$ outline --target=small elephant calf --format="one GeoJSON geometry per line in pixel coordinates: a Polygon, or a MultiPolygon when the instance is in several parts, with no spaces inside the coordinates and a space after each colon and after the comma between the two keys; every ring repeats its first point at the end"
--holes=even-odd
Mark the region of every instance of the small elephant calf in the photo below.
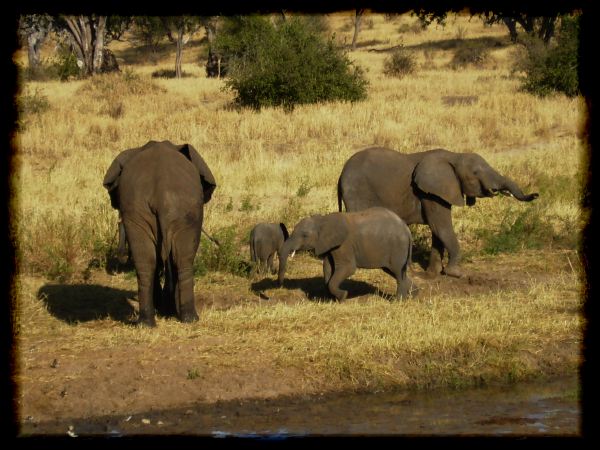
{"type": "Polygon", "coordinates": [[[282,286],[285,273],[288,255],[297,250],[314,250],[316,255],[323,258],[323,266],[324,280],[331,294],[339,300],[346,299],[348,292],[339,288],[340,284],[354,273],[357,268],[380,268],[397,280],[396,297],[401,298],[411,296],[412,281],[408,278],[407,271],[412,255],[412,238],[409,228],[403,220],[393,212],[383,207],[374,207],[358,212],[340,212],[323,215],[314,215],[303,219],[295,227],[290,237],[281,248],[278,282],[282,286]]]}
{"type": "Polygon", "coordinates": [[[274,262],[274,256],[280,249],[284,242],[288,239],[289,235],[288,231],[284,223],[259,223],[251,230],[250,237],[250,256],[253,263],[255,263],[255,267],[258,272],[262,272],[264,269],[268,269],[272,274],[276,273],[274,262]]]}

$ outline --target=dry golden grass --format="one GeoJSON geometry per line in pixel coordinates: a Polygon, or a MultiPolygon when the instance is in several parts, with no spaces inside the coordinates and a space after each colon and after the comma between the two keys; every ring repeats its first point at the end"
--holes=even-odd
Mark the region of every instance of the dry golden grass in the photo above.
{"type": "MultiPolygon", "coordinates": [[[[206,210],[204,227],[209,231],[235,226],[243,258],[246,232],[258,221],[284,221],[290,229],[304,215],[337,210],[336,181],[344,162],[356,151],[370,145],[388,146],[407,153],[439,147],[462,152],[478,152],[494,166],[515,179],[528,192],[541,192],[535,203],[521,204],[507,198],[481,199],[473,208],[455,208],[453,215],[458,238],[468,257],[481,254],[483,230],[499,233],[503,219],[532,211],[536,218],[552,227],[556,236],[576,238],[585,218],[579,205],[585,150],[580,138],[583,101],[559,95],[540,99],[518,91],[519,81],[511,74],[512,46],[491,48],[491,63],[485,68],[450,69],[452,49],[424,45],[458,37],[508,39],[502,26],[486,27],[465,17],[452,17],[447,27],[416,31],[414,18],[406,15],[387,20],[380,15],[368,15],[356,50],[348,56],[365,70],[370,84],[366,102],[298,106],[292,113],[277,108],[256,112],[231,108],[232,93],[223,91],[224,80],[207,79],[197,60],[198,47],[185,51],[183,69],[194,76],[182,79],[151,79],[152,71],[171,67],[175,57],[147,65],[120,65],[140,79],[128,82],[123,75],[105,75],[98,78],[111,89],[95,91],[88,80],[67,82],[27,82],[21,95],[39,91],[49,99],[50,110],[30,117],[26,127],[16,134],[14,214],[21,275],[16,291],[19,338],[91,349],[136,342],[151,347],[175,339],[228,335],[230,340],[207,357],[224,364],[237,364],[250,348],[270,355],[276,367],[300,367],[307,379],[366,388],[395,385],[425,386],[469,384],[478,377],[527,377],[552,364],[552,355],[530,355],[580,339],[581,279],[571,273],[559,273],[551,283],[532,282],[528,288],[462,298],[429,295],[397,304],[372,295],[366,303],[309,302],[239,306],[225,311],[206,309],[198,325],[184,326],[175,321],[160,320],[157,330],[141,330],[105,318],[92,328],[67,323],[53,316],[36,296],[49,277],[65,276],[74,282],[86,278],[115,240],[117,217],[101,184],[105,171],[119,151],[141,145],[152,139],[191,143],[210,165],[219,186],[206,210]],[[416,74],[401,79],[387,78],[382,71],[387,52],[375,52],[401,44],[415,53],[419,64],[416,74]],[[444,97],[476,96],[472,105],[445,104],[444,97]],[[140,80],[141,92],[130,88],[140,80]],[[403,23],[412,31],[398,32],[403,23]]],[[[198,291],[249,292],[249,279],[210,273],[197,280],[198,291]]],[[[349,12],[328,17],[339,42],[350,42],[349,12]]],[[[135,290],[135,281],[122,275],[111,278],[111,285],[135,290]]],[[[575,370],[572,356],[567,369],[575,370]]],[[[316,276],[313,263],[307,271],[316,276]]],[[[119,42],[113,49],[119,58],[119,42]]],[[[416,233],[428,234],[422,226],[416,233]]]]}

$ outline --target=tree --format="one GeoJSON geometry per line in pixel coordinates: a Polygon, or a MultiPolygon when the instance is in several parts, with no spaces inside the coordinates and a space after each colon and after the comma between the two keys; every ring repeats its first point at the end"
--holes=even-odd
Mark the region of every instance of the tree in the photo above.
{"type": "Polygon", "coordinates": [[[356,50],[356,48],[358,36],[360,29],[362,20],[365,10],[366,9],[359,8],[355,10],[354,23],[354,32],[351,46],[352,50],[356,50]]]}
{"type": "Polygon", "coordinates": [[[208,43],[208,56],[206,64],[206,72],[208,77],[217,77],[219,78],[227,73],[222,54],[216,50],[215,45],[217,34],[217,29],[219,18],[215,16],[209,16],[207,17],[201,17],[200,20],[204,27],[208,43]]]}
{"type": "Polygon", "coordinates": [[[165,28],[166,33],[170,33],[170,39],[174,40],[177,46],[176,50],[175,73],[176,78],[181,78],[182,74],[181,63],[182,65],[182,59],[183,47],[189,40],[203,25],[199,16],[166,16],[161,18],[162,21],[165,28]],[[172,36],[173,32],[176,36],[174,39],[172,36]]]}
{"type": "MultiPolygon", "coordinates": [[[[527,35],[538,37],[547,45],[554,34],[560,11],[554,11],[544,16],[537,16],[532,13],[513,9],[503,9],[483,9],[470,11],[471,16],[477,15],[483,19],[484,23],[489,25],[498,23],[502,23],[507,27],[510,37],[513,42],[517,42],[518,36],[518,29],[517,25],[524,30],[527,35]]],[[[427,26],[434,22],[444,26],[449,11],[441,9],[436,9],[422,9],[412,12],[417,16],[424,26],[427,26]]]]}
{"type": "Polygon", "coordinates": [[[29,68],[35,70],[40,66],[40,50],[41,46],[52,29],[53,23],[53,18],[46,14],[20,15],[18,32],[21,39],[27,43],[29,68]]]}
{"type": "Polygon", "coordinates": [[[485,11],[480,14],[483,19],[485,24],[503,23],[508,28],[510,37],[512,42],[517,42],[518,36],[517,24],[530,36],[535,36],[539,38],[547,45],[554,34],[556,25],[558,20],[559,14],[555,12],[549,15],[538,17],[533,16],[529,14],[512,11],[485,11]]]}
{"type": "Polygon", "coordinates": [[[73,49],[76,55],[79,67],[84,75],[89,75],[96,74],[101,72],[104,59],[104,52],[106,29],[107,17],[94,15],[81,15],[79,16],[61,16],[64,23],[62,28],[67,32],[73,49]]]}
{"type": "Polygon", "coordinates": [[[359,67],[354,66],[345,53],[338,49],[333,39],[327,39],[321,34],[314,31],[306,18],[294,16],[280,22],[277,26],[263,16],[234,16],[225,18],[222,28],[217,37],[216,50],[229,59],[229,71],[225,86],[237,93],[235,101],[242,106],[249,106],[256,109],[269,106],[282,106],[289,110],[300,104],[315,103],[337,100],[350,101],[357,101],[365,98],[368,83],[359,67]]]}

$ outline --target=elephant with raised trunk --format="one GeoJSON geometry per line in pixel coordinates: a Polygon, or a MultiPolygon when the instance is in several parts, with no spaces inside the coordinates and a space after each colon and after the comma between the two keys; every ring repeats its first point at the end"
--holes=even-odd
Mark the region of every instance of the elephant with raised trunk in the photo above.
{"type": "Polygon", "coordinates": [[[514,181],[498,173],[477,153],[456,153],[442,149],[438,149],[409,154],[403,154],[390,149],[374,147],[357,152],[345,164],[338,181],[338,209],[342,212],[342,200],[347,211],[358,211],[375,206],[383,206],[393,211],[408,224],[427,224],[432,232],[432,246],[427,270],[430,275],[444,274],[457,277],[463,276],[459,266],[460,254],[459,244],[452,224],[451,207],[468,205],[475,205],[476,198],[491,197],[499,193],[512,196],[518,200],[528,202],[538,197],[537,193],[525,195],[514,181]],[[448,263],[444,268],[442,263],[445,249],[448,253],[448,263]]]}
{"type": "Polygon", "coordinates": [[[251,261],[254,263],[256,271],[260,273],[264,269],[269,270],[272,274],[276,273],[274,262],[274,257],[277,253],[283,244],[289,237],[288,231],[284,223],[258,223],[251,231],[249,240],[251,261]]]}
{"type": "Polygon", "coordinates": [[[412,242],[411,233],[404,221],[391,211],[381,207],[373,207],[360,212],[348,213],[338,212],[325,215],[315,215],[302,219],[295,227],[290,237],[283,245],[279,254],[280,261],[278,278],[279,284],[283,285],[288,256],[293,252],[300,250],[313,250],[317,256],[323,258],[323,268],[324,280],[331,294],[338,300],[346,299],[348,292],[339,288],[340,283],[352,275],[357,268],[380,268],[395,278],[397,283],[396,296],[401,299],[410,296],[412,283],[406,272],[411,261],[412,242]]]}
{"type": "MultiPolygon", "coordinates": [[[[181,321],[188,322],[198,320],[193,291],[193,263],[199,244],[205,204],[210,200],[216,185],[215,179],[208,166],[195,149],[189,144],[176,145],[168,141],[151,141],[143,146],[122,151],[115,159],[107,171],[103,183],[110,196],[112,206],[118,209],[122,226],[120,245],[124,247],[125,235],[137,273],[139,308],[139,325],[155,326],[155,307],[163,315],[177,314],[181,321]],[[165,279],[164,288],[161,288],[160,275],[164,268],[165,279]]],[[[119,256],[125,254],[120,247],[119,256]]]]}

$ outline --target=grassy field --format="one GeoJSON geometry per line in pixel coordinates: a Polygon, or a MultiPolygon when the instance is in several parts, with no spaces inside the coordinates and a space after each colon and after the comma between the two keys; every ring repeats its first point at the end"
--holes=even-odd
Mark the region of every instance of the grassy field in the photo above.
{"type": "MultiPolygon", "coordinates": [[[[174,66],[174,47],[146,63],[127,41],[110,43],[123,73],[98,76],[88,80],[24,82],[19,96],[31,103],[47,102],[48,107],[25,113],[15,139],[13,222],[19,257],[19,275],[15,281],[15,331],[20,367],[16,377],[21,387],[19,402],[24,412],[36,410],[35,392],[50,403],[49,411],[63,411],[51,393],[61,385],[59,372],[48,368],[46,359],[67,358],[73,362],[65,379],[93,385],[99,381],[75,363],[86,355],[131,348],[140,373],[147,362],[159,371],[156,359],[162,348],[168,354],[177,341],[185,348],[173,362],[183,383],[200,382],[203,371],[268,370],[296,381],[295,392],[329,389],[375,389],[401,387],[466,386],[494,380],[515,380],[576,371],[583,319],[581,315],[583,280],[577,251],[580,231],[587,218],[580,205],[587,154],[581,138],[584,118],[583,100],[559,95],[539,99],[519,90],[520,81],[511,69],[518,49],[510,43],[504,26],[485,27],[475,19],[451,16],[447,26],[420,30],[408,14],[387,20],[383,15],[367,15],[357,50],[348,56],[366,71],[369,99],[356,103],[332,103],[298,107],[291,113],[282,109],[242,110],[232,107],[233,93],[223,90],[224,80],[205,78],[202,55],[207,51],[197,35],[184,50],[184,71],[192,76],[177,80],[150,77],[153,72],[174,66]],[[343,164],[354,152],[371,145],[387,146],[408,153],[439,147],[459,152],[477,152],[502,173],[512,176],[526,192],[540,192],[538,201],[522,204],[507,198],[481,199],[473,208],[453,208],[454,223],[465,257],[465,268],[485,285],[494,271],[505,273],[484,289],[448,289],[456,283],[441,276],[433,285],[416,278],[423,288],[417,299],[391,303],[384,294],[392,292],[392,280],[368,271],[357,271],[353,287],[376,286],[343,305],[328,301],[323,290],[307,288],[300,282],[277,290],[269,281],[248,278],[244,271],[249,258],[247,240],[250,228],[259,221],[284,221],[290,230],[302,216],[337,210],[336,183],[343,164]],[[117,216],[101,183],[105,172],[116,155],[124,149],[139,146],[151,139],[193,144],[208,163],[219,185],[206,209],[204,228],[227,245],[220,251],[203,241],[196,280],[202,320],[192,326],[160,318],[156,330],[140,330],[125,323],[130,312],[126,297],[135,297],[136,285],[133,273],[106,275],[106,265],[115,250],[117,216]],[[417,58],[417,72],[399,80],[382,74],[389,48],[401,44],[417,58]],[[487,45],[488,56],[483,65],[454,68],[450,65],[456,49],[468,42],[487,45]],[[274,301],[261,301],[257,291],[267,292],[274,301]],[[470,104],[459,103],[462,96],[473,97],[470,104]]],[[[321,264],[306,254],[292,261],[287,277],[317,284],[321,264]]],[[[350,12],[327,17],[339,43],[351,42],[350,12]]],[[[412,227],[417,247],[427,249],[429,236],[427,227],[412,227]]],[[[254,390],[238,390],[236,395],[262,395],[260,382],[254,390]]],[[[280,384],[273,394],[295,390],[280,384]]],[[[18,52],[14,60],[26,63],[26,53],[18,52]]],[[[215,393],[214,399],[233,394],[215,393]]]]}

